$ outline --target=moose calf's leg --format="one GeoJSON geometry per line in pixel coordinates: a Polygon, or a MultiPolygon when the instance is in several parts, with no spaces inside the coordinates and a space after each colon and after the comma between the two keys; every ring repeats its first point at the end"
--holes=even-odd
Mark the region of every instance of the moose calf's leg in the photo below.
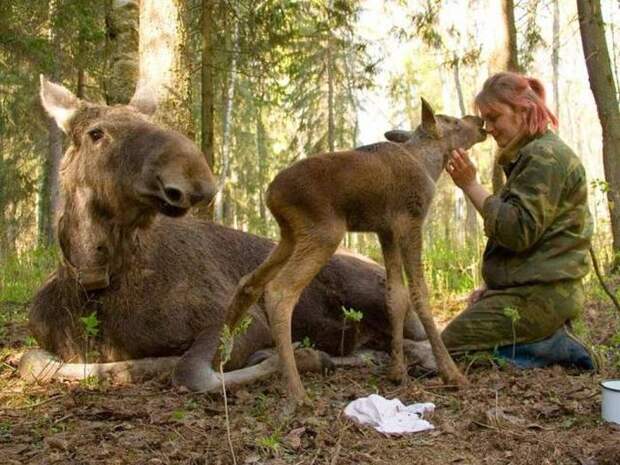
{"type": "Polygon", "coordinates": [[[407,312],[409,305],[409,296],[406,288],[403,282],[402,271],[402,262],[400,254],[392,233],[382,233],[379,237],[383,253],[387,277],[386,288],[386,304],[390,320],[392,337],[391,344],[391,365],[388,374],[389,379],[396,382],[403,382],[407,375],[403,349],[403,341],[404,325],[407,312]]]}
{"type": "Polygon", "coordinates": [[[409,282],[412,303],[420,319],[428,337],[436,359],[439,373],[446,384],[464,385],[468,383],[466,378],[461,374],[448,352],[435,325],[428,302],[428,293],[425,281],[421,258],[422,244],[421,227],[416,227],[409,236],[411,240],[401,242],[400,247],[402,251],[406,274],[409,282]]]}
{"type": "Polygon", "coordinates": [[[277,273],[292,253],[294,246],[293,240],[287,235],[283,233],[281,240],[276,247],[265,260],[257,269],[241,278],[238,284],[232,299],[228,307],[226,320],[228,325],[232,327],[236,326],[246,312],[248,308],[256,302],[262,294],[265,286],[277,273]]]}
{"type": "Polygon", "coordinates": [[[266,286],[266,304],[273,336],[279,354],[282,369],[287,381],[289,395],[296,401],[304,401],[307,397],[297,367],[293,351],[291,330],[293,310],[302,292],[333,254],[344,234],[344,228],[341,233],[332,231],[323,234],[316,230],[296,241],[295,249],[289,260],[274,279],[266,286]]]}

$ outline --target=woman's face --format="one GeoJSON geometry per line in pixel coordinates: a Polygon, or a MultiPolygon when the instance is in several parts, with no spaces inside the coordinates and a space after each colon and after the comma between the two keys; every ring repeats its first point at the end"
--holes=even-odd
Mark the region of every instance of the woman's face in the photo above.
{"type": "Polygon", "coordinates": [[[512,139],[518,135],[524,123],[524,113],[520,111],[515,111],[508,105],[496,101],[492,106],[480,106],[480,115],[485,123],[485,128],[488,133],[492,135],[499,147],[506,147],[512,139]]]}

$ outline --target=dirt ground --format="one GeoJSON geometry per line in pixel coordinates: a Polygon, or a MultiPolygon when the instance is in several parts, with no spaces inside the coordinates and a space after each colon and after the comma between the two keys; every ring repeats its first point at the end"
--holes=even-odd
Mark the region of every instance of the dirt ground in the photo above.
{"type": "MultiPolygon", "coordinates": [[[[467,372],[471,386],[457,391],[442,385],[438,378],[415,378],[401,387],[386,382],[382,366],[341,370],[325,377],[310,374],[302,377],[314,404],[292,412],[288,409],[279,380],[275,379],[246,387],[228,394],[229,418],[227,423],[222,396],[185,393],[171,387],[167,380],[150,381],[142,385],[116,386],[97,381],[29,386],[16,377],[14,363],[28,341],[24,322],[15,322],[0,336],[3,358],[0,368],[0,464],[234,464],[231,447],[239,464],[422,464],[426,465],[469,464],[543,464],[620,465],[620,429],[602,422],[600,415],[600,380],[620,377],[617,359],[610,357],[602,372],[594,375],[571,372],[558,367],[526,371],[499,366],[493,361],[461,360],[460,367],[467,372]],[[342,412],[349,401],[375,392],[407,403],[434,402],[437,408],[431,420],[436,429],[403,437],[388,437],[348,421],[342,412]],[[230,424],[231,446],[227,440],[227,424],[230,424]]],[[[610,304],[603,300],[588,304],[586,319],[594,344],[608,344],[618,325],[610,304]]]]}

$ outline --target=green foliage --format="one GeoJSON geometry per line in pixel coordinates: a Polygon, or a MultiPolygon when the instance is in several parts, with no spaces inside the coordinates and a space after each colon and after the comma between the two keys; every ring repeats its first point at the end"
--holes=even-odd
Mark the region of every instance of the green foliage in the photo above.
{"type": "Polygon", "coordinates": [[[513,351],[512,358],[515,359],[516,343],[516,325],[521,320],[521,316],[517,308],[511,307],[505,307],[503,310],[503,314],[510,319],[513,337],[513,351]]]}
{"type": "Polygon", "coordinates": [[[341,308],[345,321],[350,321],[356,323],[360,323],[363,318],[363,313],[354,309],[348,309],[343,306],[341,308]]]}
{"type": "Polygon", "coordinates": [[[0,260],[13,255],[19,250],[27,249],[38,243],[36,225],[42,221],[38,219],[36,209],[48,203],[49,192],[42,191],[45,174],[50,168],[46,160],[48,151],[47,122],[38,102],[38,73],[43,73],[75,90],[79,68],[87,77],[96,78],[101,75],[104,62],[101,55],[104,43],[104,2],[76,2],[72,0],[60,0],[56,2],[33,0],[28,2],[0,1],[0,65],[4,71],[0,75],[0,260]]]}
{"type": "Polygon", "coordinates": [[[277,432],[275,432],[270,435],[258,438],[256,441],[257,445],[263,453],[270,456],[272,455],[277,456],[280,451],[281,447],[281,435],[277,432]]]}
{"type": "Polygon", "coordinates": [[[82,322],[83,326],[85,332],[88,337],[94,337],[98,334],[99,330],[100,321],[97,317],[96,311],[94,311],[86,317],[80,317],[80,321],[82,322]]]}
{"type": "Polygon", "coordinates": [[[424,260],[429,289],[436,298],[455,293],[460,294],[468,292],[477,287],[480,280],[480,255],[479,248],[467,244],[457,245],[453,238],[440,235],[427,236],[425,241],[424,260]]]}
{"type": "Polygon", "coordinates": [[[220,339],[220,347],[219,345],[221,365],[225,365],[230,359],[234,345],[234,338],[246,332],[252,322],[252,318],[248,315],[243,318],[236,327],[232,331],[228,325],[224,325],[220,339]]]}
{"type": "Polygon", "coordinates": [[[311,349],[315,347],[314,343],[311,340],[308,336],[305,336],[302,340],[299,345],[300,348],[307,348],[311,349]]]}
{"type": "Polygon", "coordinates": [[[25,304],[29,302],[36,289],[42,284],[44,280],[54,269],[58,263],[58,250],[55,248],[39,248],[19,254],[12,254],[6,258],[0,270],[0,302],[8,302],[21,304],[25,304]]]}
{"type": "Polygon", "coordinates": [[[100,389],[102,384],[102,380],[98,377],[93,375],[80,380],[79,383],[81,387],[87,390],[98,390],[100,389]]]}

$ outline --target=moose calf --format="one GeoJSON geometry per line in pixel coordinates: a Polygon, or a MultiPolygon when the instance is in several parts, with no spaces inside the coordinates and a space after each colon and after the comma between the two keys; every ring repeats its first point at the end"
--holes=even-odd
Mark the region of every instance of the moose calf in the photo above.
{"type": "Polygon", "coordinates": [[[322,154],[301,160],[278,174],[268,188],[266,202],[280,227],[281,241],[269,256],[256,270],[242,278],[231,301],[228,312],[229,324],[235,325],[246,311],[264,292],[270,325],[287,381],[289,393],[295,401],[305,400],[306,395],[296,367],[291,338],[292,311],[301,293],[334,253],[347,231],[378,233],[387,272],[386,297],[392,331],[390,379],[401,382],[406,375],[403,347],[403,328],[409,304],[408,293],[401,275],[403,265],[408,282],[411,302],[423,325],[431,344],[441,376],[446,383],[463,385],[467,382],[450,357],[435,326],[429,306],[422,262],[422,228],[434,193],[435,183],[442,171],[452,150],[459,147],[468,148],[486,138],[482,119],[468,115],[461,119],[435,114],[429,104],[422,98],[422,123],[414,133],[389,133],[385,136],[395,140],[406,134],[412,136],[401,143],[383,142],[348,151],[322,154]]]}

